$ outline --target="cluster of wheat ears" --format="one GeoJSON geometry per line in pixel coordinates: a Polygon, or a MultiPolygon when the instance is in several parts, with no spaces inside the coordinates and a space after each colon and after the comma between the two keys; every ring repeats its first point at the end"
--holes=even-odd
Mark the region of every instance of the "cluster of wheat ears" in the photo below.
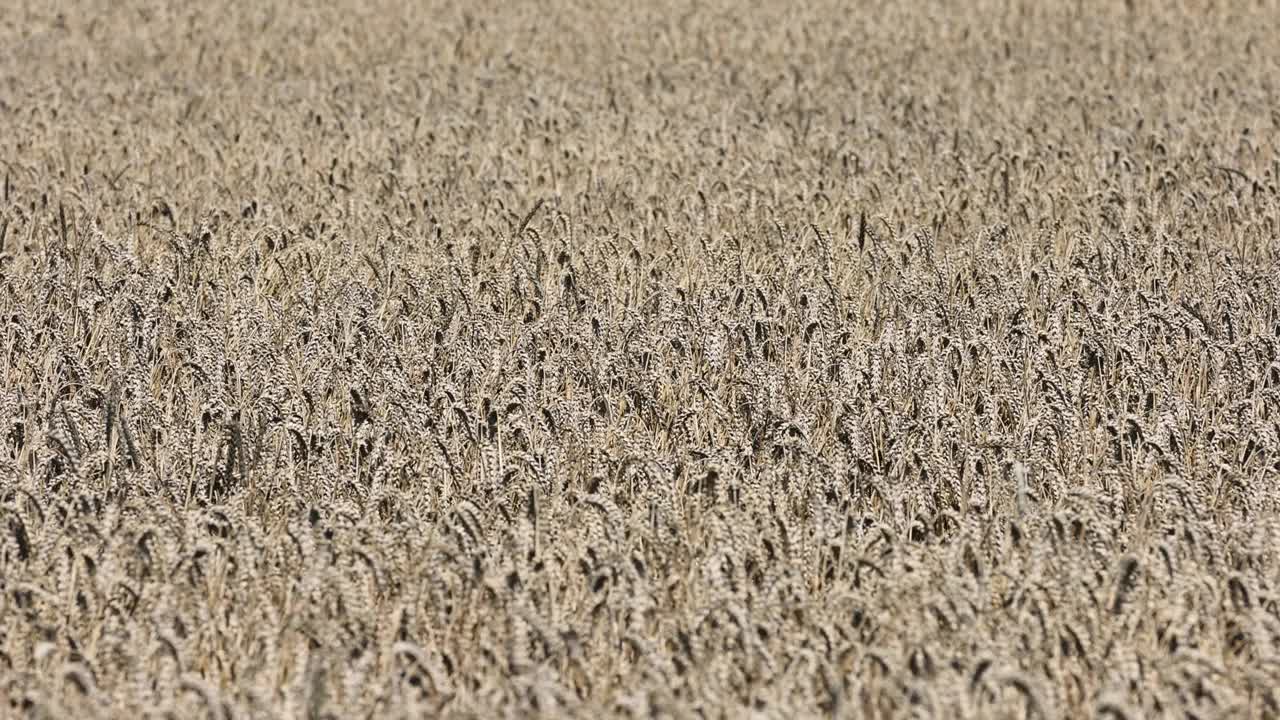
{"type": "Polygon", "coordinates": [[[1191,718],[1280,716],[1280,155],[1280,10],[1272,3],[899,3],[769,2],[335,3],[49,3],[7,2],[0,21],[0,713],[14,718],[725,717],[1191,718]]]}

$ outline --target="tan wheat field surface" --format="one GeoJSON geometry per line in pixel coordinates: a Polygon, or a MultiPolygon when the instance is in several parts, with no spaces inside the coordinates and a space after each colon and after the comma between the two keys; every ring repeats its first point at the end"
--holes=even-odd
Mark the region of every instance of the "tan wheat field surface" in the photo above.
{"type": "Polygon", "coordinates": [[[760,2],[337,3],[19,2],[0,10],[0,718],[892,718],[1280,718],[1280,9],[1274,3],[760,2]]]}

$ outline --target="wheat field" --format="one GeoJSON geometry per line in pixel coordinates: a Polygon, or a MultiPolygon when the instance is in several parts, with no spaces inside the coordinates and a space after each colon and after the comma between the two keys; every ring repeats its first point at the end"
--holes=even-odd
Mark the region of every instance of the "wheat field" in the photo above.
{"type": "Polygon", "coordinates": [[[0,717],[25,718],[1160,718],[1280,718],[1280,71],[1280,10],[1275,3],[781,2],[300,2],[275,8],[232,3],[14,1],[0,14],[0,717]]]}

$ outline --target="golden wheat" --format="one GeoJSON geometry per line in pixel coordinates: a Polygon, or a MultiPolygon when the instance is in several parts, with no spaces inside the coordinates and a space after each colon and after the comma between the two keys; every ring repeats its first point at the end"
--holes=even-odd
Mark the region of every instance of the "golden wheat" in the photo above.
{"type": "Polygon", "coordinates": [[[413,3],[379,0],[361,4],[11,3],[0,17],[0,322],[0,717],[153,717],[1280,717],[1280,263],[1280,159],[1276,145],[1280,9],[1271,4],[877,3],[413,3]]]}

